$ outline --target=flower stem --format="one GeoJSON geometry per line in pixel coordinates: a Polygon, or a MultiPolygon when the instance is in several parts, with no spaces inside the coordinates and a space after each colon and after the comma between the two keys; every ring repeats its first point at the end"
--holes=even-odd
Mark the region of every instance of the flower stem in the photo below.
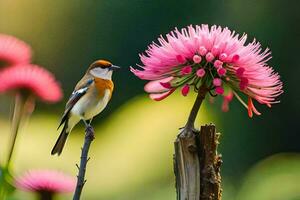
{"type": "Polygon", "coordinates": [[[39,200],[53,200],[54,199],[53,196],[54,196],[52,192],[45,191],[41,191],[40,193],[39,191],[39,200]]]}
{"type": "Polygon", "coordinates": [[[24,104],[24,100],[21,94],[19,93],[17,93],[15,97],[15,102],[13,114],[12,120],[11,137],[11,142],[9,148],[7,160],[6,165],[7,169],[10,165],[11,161],[14,150],[15,145],[16,141],[22,117],[23,110],[24,104]]]}
{"type": "Polygon", "coordinates": [[[80,200],[81,193],[84,185],[86,181],[85,178],[86,166],[89,159],[88,154],[91,143],[94,139],[94,132],[93,128],[84,121],[86,126],[86,131],[84,143],[81,153],[81,157],[80,166],[76,165],[77,166],[79,171],[77,177],[77,183],[75,192],[73,198],[73,200],[80,200]]]}
{"type": "Polygon", "coordinates": [[[194,104],[191,111],[187,122],[185,126],[185,129],[187,129],[186,133],[190,133],[192,132],[188,130],[193,130],[194,128],[195,118],[196,120],[197,115],[203,100],[204,100],[205,96],[208,91],[207,87],[204,85],[203,85],[199,88],[195,103],[194,104]]]}

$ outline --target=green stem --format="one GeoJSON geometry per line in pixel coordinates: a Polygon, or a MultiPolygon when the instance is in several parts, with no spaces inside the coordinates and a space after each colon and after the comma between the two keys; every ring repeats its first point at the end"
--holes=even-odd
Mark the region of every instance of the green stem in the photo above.
{"type": "Polygon", "coordinates": [[[201,105],[208,91],[207,87],[204,85],[203,85],[199,88],[195,103],[194,104],[191,111],[187,122],[185,126],[185,129],[189,131],[187,131],[189,134],[190,130],[194,130],[194,126],[195,120],[196,118],[201,105]]]}
{"type": "Polygon", "coordinates": [[[21,121],[22,117],[23,110],[24,104],[24,100],[21,94],[19,93],[17,93],[15,97],[15,103],[12,120],[11,136],[11,140],[9,148],[7,160],[6,164],[6,168],[9,168],[14,150],[15,145],[21,121]]]}
{"type": "Polygon", "coordinates": [[[53,200],[54,198],[53,192],[44,191],[40,191],[39,194],[39,200],[53,200]]]}

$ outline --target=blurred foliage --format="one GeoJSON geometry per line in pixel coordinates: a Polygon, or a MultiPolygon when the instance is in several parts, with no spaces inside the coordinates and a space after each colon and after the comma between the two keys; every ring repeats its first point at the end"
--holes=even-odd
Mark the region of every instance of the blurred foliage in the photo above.
{"type": "Polygon", "coordinates": [[[250,200],[300,200],[300,160],[300,154],[277,154],[266,159],[260,162],[252,168],[245,178],[240,192],[237,199],[250,200]]]}
{"type": "MultiPolygon", "coordinates": [[[[153,102],[145,96],[137,97],[128,102],[121,107],[108,118],[99,124],[95,123],[96,139],[92,145],[90,154],[91,158],[88,164],[87,179],[88,181],[84,190],[84,199],[143,199],[146,192],[146,198],[154,200],[165,199],[161,196],[167,196],[171,199],[175,198],[172,157],[173,151],[173,142],[180,126],[184,125],[186,119],[189,113],[189,109],[184,106],[180,106],[183,102],[189,108],[193,105],[194,95],[187,98],[180,97],[177,92],[165,101],[161,102],[153,102]],[[163,110],[164,114],[160,114],[163,110]]],[[[82,139],[83,127],[78,127],[72,133],[62,155],[59,157],[50,156],[50,151],[58,135],[55,131],[60,116],[34,114],[27,127],[20,132],[15,153],[15,160],[14,164],[15,172],[18,174],[28,169],[37,168],[54,168],[69,172],[74,175],[78,172],[74,163],[79,162],[80,148],[82,144],[82,139]]],[[[212,121],[218,121],[215,115],[206,111],[206,106],[202,106],[201,112],[206,114],[199,117],[198,122],[202,124],[212,121]]],[[[5,155],[7,135],[6,133],[0,143],[0,148],[1,156],[5,155]]],[[[8,129],[8,124],[2,119],[0,122],[3,125],[4,129],[8,129]]]]}
{"type": "Polygon", "coordinates": [[[10,195],[15,191],[15,187],[13,185],[13,177],[8,168],[0,166],[0,198],[2,198],[6,197],[10,195]]]}
{"type": "MultiPolygon", "coordinates": [[[[95,193],[107,199],[174,199],[172,164],[173,140],[179,127],[184,125],[193,97],[186,98],[175,96],[168,100],[158,103],[141,97],[134,99],[136,95],[143,93],[143,81],[139,80],[129,72],[128,67],[140,63],[138,54],[144,51],[148,45],[160,35],[168,32],[175,27],[181,28],[191,24],[217,24],[228,27],[240,33],[249,33],[249,42],[255,37],[266,47],[272,49],[273,59],[269,62],[282,77],[285,92],[281,97],[281,103],[270,108],[256,106],[264,114],[249,119],[245,110],[237,101],[233,101],[229,113],[221,113],[219,100],[200,111],[200,118],[207,122],[213,121],[222,134],[220,151],[223,155],[224,199],[232,199],[240,184],[243,176],[250,167],[260,160],[278,152],[300,152],[299,144],[300,136],[298,128],[300,95],[298,93],[298,75],[300,71],[297,54],[300,43],[299,30],[300,15],[298,11],[300,1],[294,0],[287,1],[281,0],[213,0],[209,1],[193,0],[178,1],[168,0],[129,0],[117,1],[91,0],[87,1],[73,0],[58,1],[46,0],[0,0],[0,32],[17,36],[32,45],[35,53],[33,62],[44,66],[55,73],[65,91],[65,100],[56,106],[38,104],[33,118],[18,141],[15,169],[19,172],[31,168],[60,168],[74,174],[76,170],[73,162],[77,161],[82,141],[82,129],[76,129],[70,139],[63,155],[59,158],[50,157],[50,150],[57,136],[55,131],[65,103],[74,86],[91,62],[99,58],[106,58],[123,67],[114,77],[116,89],[111,102],[106,110],[93,122],[99,135],[92,147],[93,158],[89,164],[88,183],[94,187],[86,187],[85,195],[95,200],[95,193]],[[207,113],[213,117],[206,117],[207,113]]],[[[10,97],[0,96],[0,138],[0,161],[2,161],[9,128],[10,97]]]]}

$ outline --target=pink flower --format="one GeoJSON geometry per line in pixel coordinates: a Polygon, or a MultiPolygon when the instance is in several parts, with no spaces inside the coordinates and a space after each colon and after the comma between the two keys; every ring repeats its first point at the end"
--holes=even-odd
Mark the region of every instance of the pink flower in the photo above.
{"type": "Polygon", "coordinates": [[[224,91],[223,87],[219,86],[215,88],[216,95],[217,94],[221,95],[225,92],[224,91]]]}
{"type": "Polygon", "coordinates": [[[214,56],[211,52],[208,52],[205,57],[207,62],[212,62],[213,61],[215,57],[214,56]]]}
{"type": "Polygon", "coordinates": [[[202,69],[198,69],[196,73],[197,76],[202,78],[205,74],[206,73],[204,69],[200,68],[202,69]]]}
{"type": "MultiPolygon", "coordinates": [[[[248,98],[257,100],[261,104],[269,105],[280,102],[276,98],[283,92],[282,87],[282,83],[279,76],[272,68],[268,66],[267,61],[271,58],[269,49],[263,50],[259,42],[254,40],[250,43],[246,44],[247,34],[240,36],[227,28],[222,28],[219,26],[198,25],[196,26],[189,26],[180,30],[176,29],[167,34],[165,38],[162,36],[158,39],[158,43],[151,43],[145,53],[140,55],[143,65],[141,66],[142,70],[131,68],[132,72],[141,79],[149,80],[152,85],[166,78],[171,77],[170,85],[170,89],[146,91],[151,95],[160,96],[159,100],[162,100],[172,93],[176,88],[180,88],[187,84],[196,87],[196,92],[202,84],[210,90],[214,90],[213,79],[217,78],[221,79],[224,87],[230,87],[236,97],[240,92],[248,98]],[[189,66],[192,68],[191,73],[181,73],[184,66],[189,66]]],[[[242,97],[238,97],[242,104],[256,113],[253,102],[247,105],[244,101],[242,97]]],[[[224,93],[224,88],[218,88],[215,92],[220,95],[224,93]]]]}
{"type": "Polygon", "coordinates": [[[225,68],[221,67],[217,69],[217,72],[220,77],[224,76],[226,74],[227,70],[225,68]]]}
{"type": "Polygon", "coordinates": [[[160,83],[164,88],[171,89],[172,86],[171,86],[170,82],[160,82],[160,83]]]}
{"type": "Polygon", "coordinates": [[[228,112],[229,110],[229,103],[232,101],[233,97],[233,93],[230,91],[228,94],[223,96],[223,101],[222,106],[221,108],[223,112],[228,112]]]}
{"type": "Polygon", "coordinates": [[[24,42],[12,36],[3,34],[0,34],[0,66],[5,66],[3,67],[22,64],[26,64],[30,63],[32,54],[30,46],[24,42]]]}
{"type": "Polygon", "coordinates": [[[149,93],[150,93],[150,98],[154,100],[159,101],[165,98],[174,92],[176,90],[173,88],[168,88],[165,86],[172,86],[168,84],[163,84],[166,83],[170,83],[171,80],[172,82],[173,77],[169,77],[167,78],[155,81],[151,81],[144,86],[144,90],[149,93]]]}
{"type": "Polygon", "coordinates": [[[219,78],[214,78],[213,81],[213,85],[216,86],[221,86],[222,84],[222,80],[219,78]]]}
{"type": "Polygon", "coordinates": [[[249,82],[248,78],[244,77],[239,78],[241,79],[239,85],[240,90],[243,90],[247,89],[249,82]]]}
{"type": "Polygon", "coordinates": [[[187,75],[191,73],[192,71],[192,67],[190,66],[186,66],[182,68],[181,71],[181,75],[187,75]]]}
{"type": "Polygon", "coordinates": [[[72,192],[74,191],[76,183],[76,180],[72,177],[65,174],[61,172],[46,170],[32,170],[27,172],[22,176],[17,178],[16,177],[15,183],[16,187],[23,190],[27,191],[36,192],[47,192],[51,194],[72,192]]]}
{"type": "Polygon", "coordinates": [[[187,96],[188,92],[189,94],[190,87],[187,83],[186,85],[184,85],[181,91],[183,96],[187,96]]]}
{"type": "Polygon", "coordinates": [[[8,68],[3,69],[0,73],[0,93],[8,92],[13,90],[19,90],[23,91],[26,90],[38,97],[42,100],[50,103],[59,101],[62,97],[62,92],[59,84],[51,73],[45,69],[40,67],[36,65],[26,64],[28,65],[15,66],[8,68]]]}
{"type": "Polygon", "coordinates": [[[222,67],[223,63],[222,61],[218,60],[217,59],[214,63],[214,65],[217,69],[222,67]]]}
{"type": "Polygon", "coordinates": [[[194,63],[200,63],[202,59],[202,57],[198,55],[194,55],[193,58],[194,63]]]}
{"type": "Polygon", "coordinates": [[[238,69],[237,67],[236,73],[237,77],[241,78],[242,77],[245,70],[243,67],[239,67],[238,69]]]}

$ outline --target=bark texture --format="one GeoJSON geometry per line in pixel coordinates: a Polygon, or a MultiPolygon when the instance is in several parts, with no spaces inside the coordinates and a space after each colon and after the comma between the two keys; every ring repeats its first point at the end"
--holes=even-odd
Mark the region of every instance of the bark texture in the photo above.
{"type": "Polygon", "coordinates": [[[218,141],[220,134],[216,133],[214,124],[202,126],[200,131],[192,129],[183,128],[177,138],[174,144],[175,145],[174,164],[174,170],[176,178],[176,182],[177,200],[221,200],[221,180],[220,169],[222,161],[221,156],[217,153],[218,141]]]}
{"type": "Polygon", "coordinates": [[[200,175],[201,179],[201,193],[200,200],[220,200],[222,195],[221,184],[221,179],[220,168],[222,163],[221,156],[217,151],[217,149],[219,142],[220,133],[216,133],[215,125],[210,124],[210,125],[201,126],[200,134],[198,136],[199,140],[200,160],[201,171],[200,175]]]}

